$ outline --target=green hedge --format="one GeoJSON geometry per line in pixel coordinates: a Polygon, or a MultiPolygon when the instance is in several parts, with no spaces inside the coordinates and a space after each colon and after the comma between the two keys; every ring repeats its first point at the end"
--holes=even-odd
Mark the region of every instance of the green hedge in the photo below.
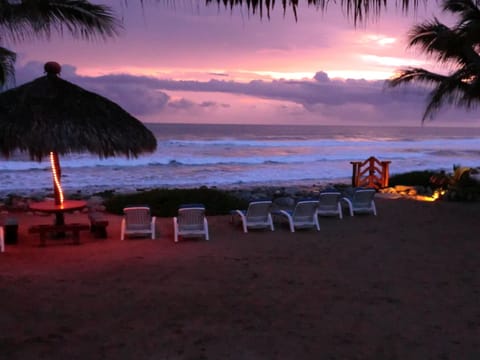
{"type": "Polygon", "coordinates": [[[107,195],[105,202],[106,210],[111,213],[118,214],[123,214],[123,207],[135,205],[148,205],[151,209],[153,215],[161,217],[169,217],[176,216],[178,212],[178,208],[181,204],[200,203],[205,206],[207,215],[218,215],[227,214],[233,209],[242,209],[248,207],[248,201],[237,198],[226,191],[211,188],[202,187],[191,189],[158,189],[128,194],[121,194],[117,195],[113,193],[107,194],[99,194],[105,197],[107,195]]]}

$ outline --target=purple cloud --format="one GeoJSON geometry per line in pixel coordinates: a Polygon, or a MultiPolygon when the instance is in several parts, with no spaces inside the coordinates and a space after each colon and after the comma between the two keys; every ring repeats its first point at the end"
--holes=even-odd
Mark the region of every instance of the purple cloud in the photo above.
{"type": "MultiPolygon", "coordinates": [[[[123,74],[94,77],[77,76],[73,66],[63,66],[62,76],[68,80],[88,89],[99,93],[118,103],[128,111],[137,116],[152,116],[168,110],[169,115],[176,111],[191,112],[193,117],[199,121],[200,116],[205,115],[205,122],[209,122],[208,111],[218,109],[233,111],[239,107],[232,101],[217,102],[217,94],[240,95],[267,101],[276,101],[276,106],[272,105],[272,111],[287,117],[281,120],[276,114],[277,121],[296,123],[301,120],[308,123],[330,121],[336,123],[352,122],[360,124],[371,123],[386,125],[419,124],[425,105],[427,90],[417,87],[397,88],[393,89],[385,88],[385,81],[349,80],[330,79],[327,73],[320,71],[310,80],[275,80],[269,81],[257,80],[246,83],[213,79],[206,81],[181,81],[123,74]],[[184,95],[179,99],[172,99],[169,93],[175,91],[201,93],[204,99],[198,100],[184,95]]],[[[474,114],[461,110],[443,111],[438,119],[452,122],[460,120],[468,122],[476,120],[474,114]]],[[[42,68],[41,64],[29,63],[17,70],[17,78],[22,81],[37,69],[42,68]]],[[[256,104],[252,104],[252,109],[260,109],[256,104]]],[[[225,118],[226,123],[231,119],[225,118]]]]}

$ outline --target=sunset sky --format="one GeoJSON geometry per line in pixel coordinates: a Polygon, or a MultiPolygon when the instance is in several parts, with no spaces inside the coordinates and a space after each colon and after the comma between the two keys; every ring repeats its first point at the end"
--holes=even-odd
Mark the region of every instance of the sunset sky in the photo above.
{"type": "MultiPolygon", "coordinates": [[[[275,8],[269,19],[250,14],[246,7],[231,10],[215,5],[205,6],[203,0],[165,1],[149,1],[142,7],[139,0],[129,0],[127,6],[123,0],[95,1],[91,2],[109,4],[123,21],[124,28],[118,38],[90,42],[55,36],[49,41],[28,41],[6,46],[17,52],[17,85],[42,75],[44,61],[58,61],[63,67],[61,77],[108,97],[145,122],[225,123],[414,125],[420,126],[425,103],[425,92],[418,88],[385,89],[384,82],[401,66],[432,67],[415,49],[406,49],[407,33],[413,24],[436,17],[446,20],[433,0],[426,9],[421,5],[416,14],[404,15],[392,4],[377,21],[372,20],[356,26],[342,12],[338,5],[332,4],[325,13],[307,5],[307,1],[301,1],[297,23],[290,8],[284,15],[280,5],[275,8]]],[[[477,111],[445,110],[430,125],[451,125],[474,126],[479,125],[477,111]]]]}

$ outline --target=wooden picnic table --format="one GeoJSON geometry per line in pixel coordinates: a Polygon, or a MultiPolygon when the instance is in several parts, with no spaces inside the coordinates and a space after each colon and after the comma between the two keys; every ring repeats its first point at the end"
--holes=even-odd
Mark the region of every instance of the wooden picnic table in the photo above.
{"type": "Polygon", "coordinates": [[[65,223],[64,215],[66,212],[70,212],[78,210],[81,210],[87,206],[87,202],[83,200],[66,200],[61,204],[57,204],[52,200],[47,200],[40,202],[34,202],[28,205],[30,209],[36,211],[55,214],[55,225],[64,225],[65,223]]]}
{"type": "Polygon", "coordinates": [[[64,214],[70,212],[81,210],[87,206],[87,202],[83,200],[66,200],[61,204],[55,204],[55,200],[46,200],[39,202],[34,202],[29,204],[29,208],[34,211],[55,214],[55,220],[53,224],[42,225],[34,226],[29,229],[29,233],[39,233],[40,237],[41,245],[45,245],[46,234],[52,234],[54,239],[65,238],[67,232],[71,231],[74,243],[79,243],[79,231],[91,228],[85,224],[66,224],[64,214]]]}

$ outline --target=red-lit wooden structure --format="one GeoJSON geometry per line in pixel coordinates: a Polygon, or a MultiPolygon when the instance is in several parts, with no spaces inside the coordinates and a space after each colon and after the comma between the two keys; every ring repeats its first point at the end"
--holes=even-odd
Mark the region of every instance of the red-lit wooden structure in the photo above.
{"type": "Polygon", "coordinates": [[[380,161],[374,157],[371,157],[366,160],[362,162],[351,162],[353,167],[352,176],[352,187],[365,187],[376,188],[376,189],[388,187],[389,177],[389,165],[392,161],[380,161]]]}

